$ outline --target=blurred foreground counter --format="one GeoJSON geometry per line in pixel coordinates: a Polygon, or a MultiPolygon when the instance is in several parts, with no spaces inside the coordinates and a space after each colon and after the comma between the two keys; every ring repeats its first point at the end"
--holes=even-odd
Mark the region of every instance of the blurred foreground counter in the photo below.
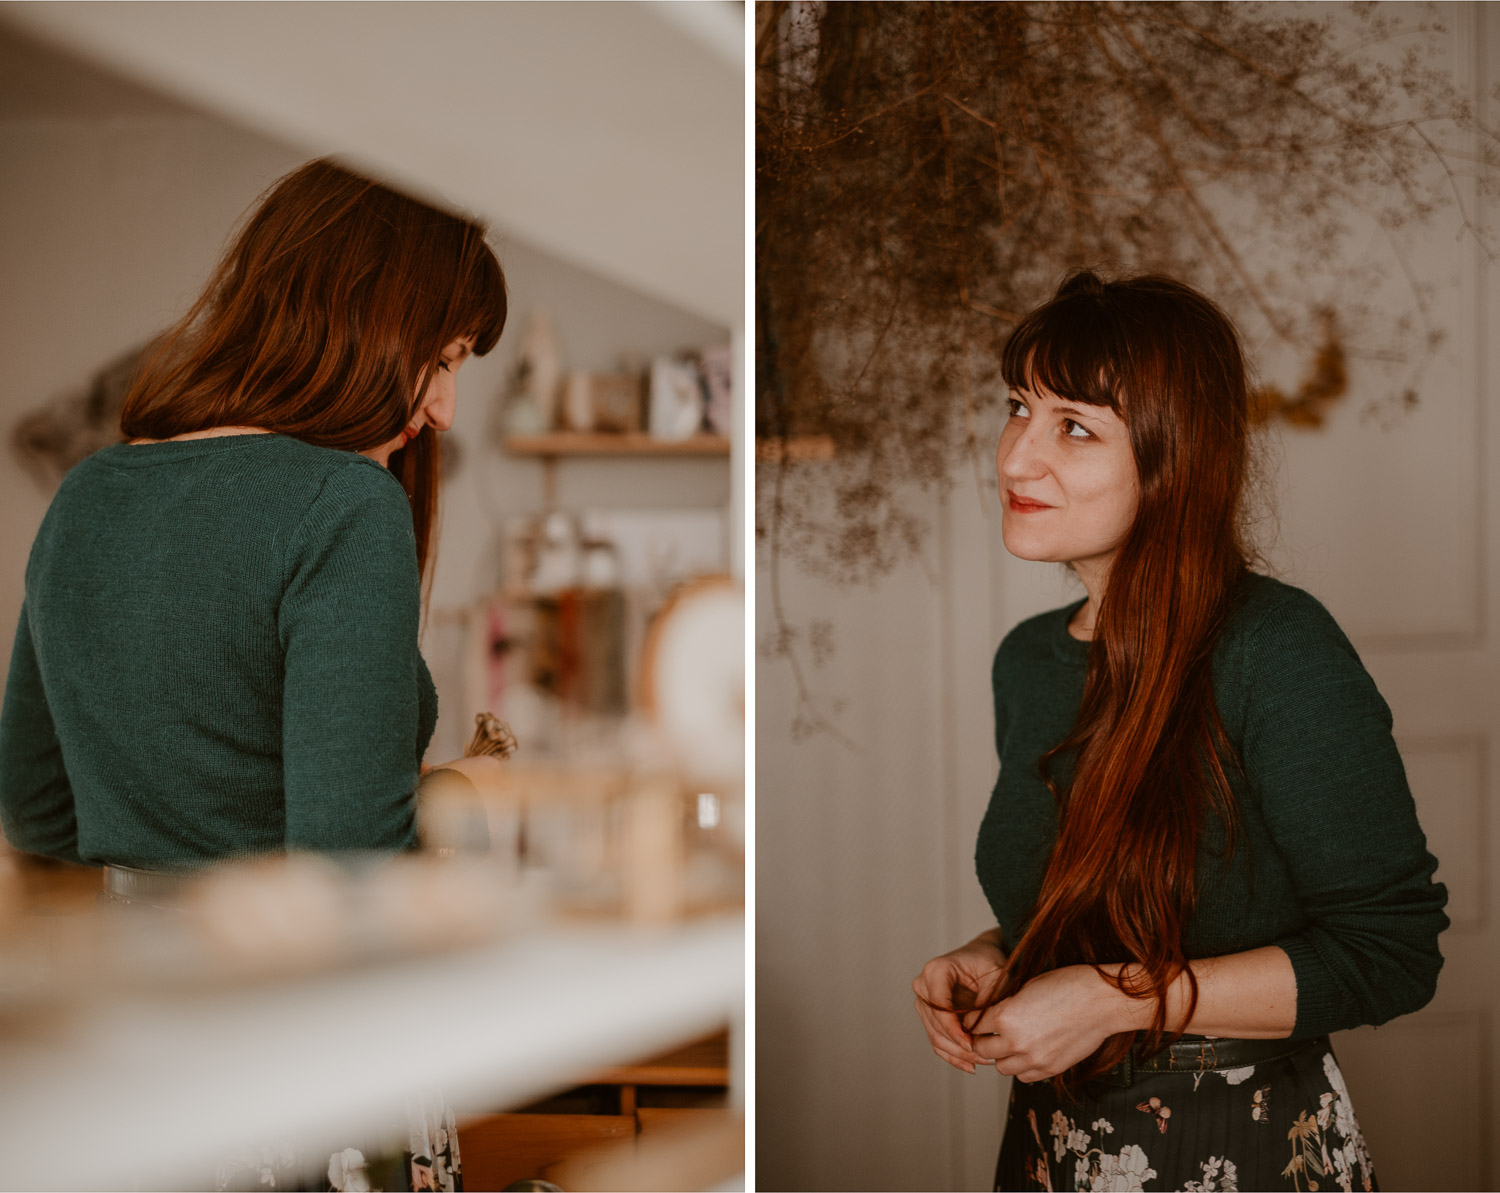
{"type": "MultiPolygon", "coordinates": [[[[369,956],[354,964],[224,980],[113,981],[108,966],[65,979],[40,971],[31,986],[16,967],[0,1002],[0,1153],[5,1155],[3,1188],[187,1188],[225,1154],[256,1142],[291,1138],[311,1153],[378,1144],[371,1125],[400,1119],[412,1091],[436,1090],[461,1112],[460,1140],[470,1189],[493,1187],[495,1152],[515,1156],[515,1139],[528,1138],[532,1168],[560,1173],[576,1188],[654,1188],[651,1164],[665,1164],[696,1188],[724,1184],[723,1162],[742,1138],[744,959],[743,916],[738,911],[657,924],[549,918],[468,947],[369,956]],[[642,1096],[651,1083],[718,1089],[717,1099],[642,1096]],[[630,1145],[578,1157],[579,1142],[614,1138],[630,1145]],[[609,1105],[546,1104],[601,1088],[609,1105]],[[528,1107],[535,1122],[515,1124],[527,1115],[495,1113],[528,1107]]],[[[26,916],[46,918],[46,951],[76,949],[94,915],[78,910],[81,902],[49,896],[26,916]]],[[[167,969],[181,959],[162,953],[167,969]]]]}

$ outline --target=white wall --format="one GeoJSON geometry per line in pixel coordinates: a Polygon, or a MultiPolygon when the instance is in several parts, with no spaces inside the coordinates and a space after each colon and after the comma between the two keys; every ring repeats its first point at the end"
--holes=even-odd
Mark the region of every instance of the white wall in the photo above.
{"type": "Polygon", "coordinates": [[[188,3],[7,3],[3,17],[201,107],[318,154],[339,151],[422,193],[503,219],[550,253],[726,323],[740,321],[743,307],[744,115],[743,6],[721,0],[695,0],[688,13],[671,4],[354,2],[348,3],[188,3]]]}

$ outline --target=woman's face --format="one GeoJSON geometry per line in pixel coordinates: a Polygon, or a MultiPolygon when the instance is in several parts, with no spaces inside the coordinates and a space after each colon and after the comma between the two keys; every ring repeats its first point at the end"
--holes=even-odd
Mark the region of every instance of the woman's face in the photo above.
{"type": "Polygon", "coordinates": [[[456,409],[456,374],[471,354],[473,344],[472,337],[464,336],[454,340],[444,348],[437,372],[426,384],[425,390],[411,420],[401,434],[386,444],[362,453],[384,466],[388,465],[390,455],[401,448],[427,425],[444,432],[451,427],[456,409]]]}
{"type": "Polygon", "coordinates": [[[1012,389],[1009,401],[1010,415],[997,450],[997,464],[1003,512],[1002,534],[1008,551],[1022,559],[1075,564],[1082,574],[1102,572],[1134,522],[1139,498],[1137,471],[1126,425],[1111,409],[1065,400],[1039,387],[1012,389]]]}

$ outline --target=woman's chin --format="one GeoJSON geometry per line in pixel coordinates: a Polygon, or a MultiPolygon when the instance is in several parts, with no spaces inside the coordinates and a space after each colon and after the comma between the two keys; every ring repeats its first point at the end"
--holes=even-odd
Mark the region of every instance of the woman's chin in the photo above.
{"type": "Polygon", "coordinates": [[[1002,528],[1002,537],[1007,551],[1013,556],[1022,560],[1034,562],[1063,562],[1065,557],[1057,552],[1055,544],[1039,540],[1033,536],[1006,528],[1002,528]]]}

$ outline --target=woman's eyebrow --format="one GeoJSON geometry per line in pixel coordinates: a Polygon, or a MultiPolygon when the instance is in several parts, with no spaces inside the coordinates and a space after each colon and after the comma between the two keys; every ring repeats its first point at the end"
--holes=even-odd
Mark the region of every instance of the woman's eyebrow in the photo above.
{"type": "Polygon", "coordinates": [[[1081,409],[1064,405],[1055,408],[1055,413],[1064,416],[1074,418],[1080,418],[1086,421],[1100,421],[1099,411],[1095,408],[1087,407],[1081,409]]]}

